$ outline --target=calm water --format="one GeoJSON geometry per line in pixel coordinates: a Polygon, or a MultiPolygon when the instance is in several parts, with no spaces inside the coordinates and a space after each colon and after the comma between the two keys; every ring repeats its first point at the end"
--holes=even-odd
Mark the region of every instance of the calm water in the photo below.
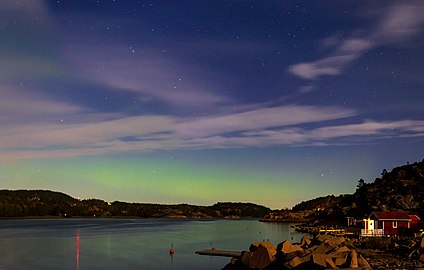
{"type": "Polygon", "coordinates": [[[237,250],[247,250],[252,242],[268,240],[276,244],[291,238],[299,242],[302,235],[293,231],[289,224],[263,223],[253,220],[178,220],[156,219],[61,219],[59,220],[0,220],[0,270],[52,270],[63,269],[76,270],[101,269],[105,270],[130,269],[172,269],[176,270],[199,269],[220,270],[231,258],[226,258],[195,255],[196,250],[207,249],[211,248],[211,244],[218,249],[237,250]],[[172,242],[176,253],[170,257],[169,252],[172,242]]]}

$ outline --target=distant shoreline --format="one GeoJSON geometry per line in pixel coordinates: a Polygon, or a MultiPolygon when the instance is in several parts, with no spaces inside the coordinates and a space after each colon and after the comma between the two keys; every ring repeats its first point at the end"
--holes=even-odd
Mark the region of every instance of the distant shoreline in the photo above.
{"type": "Polygon", "coordinates": [[[302,219],[304,220],[287,219],[264,219],[263,218],[259,219],[260,222],[273,223],[302,223],[307,222],[310,220],[302,219]]]}
{"type": "Polygon", "coordinates": [[[146,220],[150,219],[163,220],[203,220],[207,221],[218,220],[254,220],[261,221],[257,218],[251,217],[242,217],[238,218],[230,217],[232,218],[222,217],[221,218],[215,217],[204,218],[204,217],[199,218],[193,217],[151,217],[129,216],[100,216],[98,217],[82,216],[62,217],[60,216],[27,216],[23,217],[0,217],[0,220],[60,220],[83,219],[91,220],[100,219],[135,219],[146,220]]]}

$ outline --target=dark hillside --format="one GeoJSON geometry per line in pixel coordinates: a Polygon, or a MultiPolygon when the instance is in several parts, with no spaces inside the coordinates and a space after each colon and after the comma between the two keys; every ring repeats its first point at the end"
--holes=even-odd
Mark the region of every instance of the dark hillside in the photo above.
{"type": "Polygon", "coordinates": [[[14,217],[33,216],[60,215],[79,201],[64,193],[42,190],[0,190],[0,217],[14,217]]]}
{"type": "Polygon", "coordinates": [[[355,193],[346,195],[321,197],[301,203],[293,207],[293,210],[299,211],[304,210],[313,210],[316,218],[324,220],[333,220],[342,222],[347,216],[360,217],[365,217],[374,210],[385,211],[405,211],[418,214],[424,217],[424,160],[422,161],[404,165],[395,168],[390,171],[383,170],[380,178],[376,178],[373,183],[367,183],[362,179],[359,180],[355,193]]]}
{"type": "Polygon", "coordinates": [[[200,206],[185,204],[171,205],[142,203],[112,202],[108,202],[98,199],[93,199],[79,200],[63,193],[44,190],[0,190],[0,217],[17,217],[40,216],[71,217],[77,216],[86,217],[130,217],[153,218],[234,218],[253,217],[258,218],[270,212],[269,208],[263,206],[250,203],[218,203],[212,206],[200,206]]]}

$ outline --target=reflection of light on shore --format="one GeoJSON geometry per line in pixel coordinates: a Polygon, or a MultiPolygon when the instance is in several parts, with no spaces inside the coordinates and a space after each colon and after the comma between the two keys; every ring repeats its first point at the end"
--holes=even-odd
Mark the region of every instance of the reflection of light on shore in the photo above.
{"type": "Polygon", "coordinates": [[[170,253],[171,264],[173,264],[173,258],[174,254],[172,253],[170,253]]]}
{"type": "Polygon", "coordinates": [[[76,240],[75,238],[76,244],[76,270],[79,270],[79,259],[80,243],[80,231],[78,228],[76,231],[76,240]]]}

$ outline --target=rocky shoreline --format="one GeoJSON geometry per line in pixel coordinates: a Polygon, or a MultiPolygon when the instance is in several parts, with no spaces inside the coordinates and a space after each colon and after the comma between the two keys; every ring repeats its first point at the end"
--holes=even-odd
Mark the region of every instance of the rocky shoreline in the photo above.
{"type": "Polygon", "coordinates": [[[279,270],[294,269],[299,270],[308,269],[407,269],[424,270],[424,238],[404,240],[401,244],[393,239],[383,238],[353,239],[319,234],[310,239],[308,235],[304,235],[300,243],[292,243],[287,240],[280,243],[276,246],[272,243],[268,242],[261,242],[255,243],[250,246],[249,251],[243,251],[240,258],[233,258],[222,270],[247,270],[252,269],[279,270]]]}

